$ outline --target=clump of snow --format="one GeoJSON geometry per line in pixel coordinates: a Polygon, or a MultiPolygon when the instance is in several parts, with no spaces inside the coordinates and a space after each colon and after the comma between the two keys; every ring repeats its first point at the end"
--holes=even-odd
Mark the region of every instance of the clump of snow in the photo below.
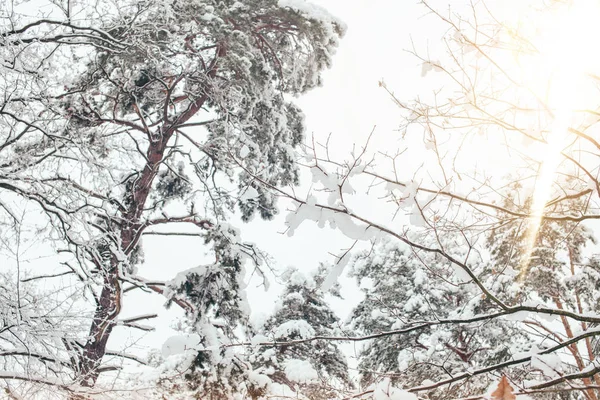
{"type": "Polygon", "coordinates": [[[405,199],[403,202],[403,206],[407,207],[412,205],[412,201],[417,194],[420,184],[418,181],[411,181],[407,183],[397,182],[399,183],[391,182],[386,182],[386,190],[389,192],[396,191],[400,193],[405,199]]]}
{"type": "Polygon", "coordinates": [[[289,320],[282,324],[277,327],[274,333],[275,338],[288,337],[293,333],[297,333],[301,338],[309,338],[315,335],[315,332],[313,328],[307,321],[303,320],[289,320]]]}
{"type": "Polygon", "coordinates": [[[250,186],[248,186],[248,187],[244,189],[240,196],[240,200],[243,201],[253,200],[259,197],[260,196],[258,192],[254,187],[250,186]]]}
{"type": "Polygon", "coordinates": [[[432,200],[430,199],[424,202],[425,206],[421,209],[418,204],[416,198],[420,186],[419,182],[413,180],[407,183],[396,182],[388,182],[386,185],[386,190],[391,193],[395,191],[397,195],[401,195],[401,207],[406,210],[410,209],[409,213],[410,217],[410,224],[415,227],[427,227],[427,223],[423,215],[425,210],[432,200]]]}
{"type": "Polygon", "coordinates": [[[304,303],[305,301],[305,299],[301,293],[290,293],[285,297],[285,301],[290,302],[304,303]]]}
{"type": "Polygon", "coordinates": [[[252,383],[258,388],[262,388],[267,387],[272,383],[271,379],[266,375],[260,372],[263,372],[259,369],[260,370],[253,370],[249,371],[247,376],[247,380],[252,383]]]}
{"type": "Polygon", "coordinates": [[[391,182],[387,182],[385,186],[385,189],[389,192],[393,192],[391,191],[396,190],[400,192],[400,193],[404,192],[406,185],[404,184],[391,182]]]}
{"type": "Polygon", "coordinates": [[[432,70],[436,72],[442,71],[442,68],[439,66],[441,65],[439,60],[435,60],[437,61],[428,61],[423,63],[422,65],[421,76],[424,77],[432,70]]]}
{"type": "Polygon", "coordinates": [[[398,388],[392,386],[389,378],[386,378],[381,381],[377,383],[374,389],[373,396],[374,400],[418,400],[418,397],[414,394],[398,388]]]}
{"type": "Polygon", "coordinates": [[[325,172],[321,167],[313,166],[310,170],[312,174],[312,183],[319,183],[323,185],[324,189],[333,191],[337,191],[338,187],[338,179],[333,173],[329,173],[325,172]]]}
{"type": "Polygon", "coordinates": [[[289,285],[294,286],[301,286],[306,288],[311,289],[315,288],[315,283],[313,278],[308,276],[301,271],[297,267],[289,266],[282,275],[282,278],[287,281],[289,285]]]}
{"type": "Polygon", "coordinates": [[[165,297],[169,298],[171,293],[170,288],[176,288],[184,284],[187,280],[187,274],[196,274],[200,276],[204,276],[209,266],[205,265],[199,265],[201,266],[191,268],[187,270],[178,273],[172,280],[168,282],[167,287],[164,293],[165,297]]]}
{"type": "Polygon", "coordinates": [[[321,290],[325,292],[332,288],[334,284],[338,281],[338,279],[342,274],[345,267],[348,263],[350,259],[350,255],[348,251],[336,264],[335,264],[323,282],[321,286],[321,290]]]}
{"type": "Polygon", "coordinates": [[[420,228],[427,227],[427,222],[424,218],[422,211],[417,205],[415,202],[410,213],[410,223],[412,226],[420,228]]]}
{"type": "Polygon", "coordinates": [[[539,369],[546,376],[553,378],[560,376],[560,371],[562,371],[562,362],[559,355],[554,353],[548,354],[536,354],[532,355],[531,360],[531,367],[535,369],[539,369]]]}
{"type": "Polygon", "coordinates": [[[290,359],[285,361],[284,370],[286,377],[292,381],[299,382],[309,382],[318,379],[318,375],[317,371],[313,368],[309,361],[305,360],[294,359],[290,359]]]}
{"type": "Polygon", "coordinates": [[[513,321],[522,321],[527,320],[529,316],[529,312],[527,311],[520,311],[511,314],[507,314],[505,317],[506,320],[513,321]]]}
{"type": "Polygon", "coordinates": [[[251,339],[251,343],[254,347],[254,345],[258,345],[261,343],[265,343],[270,341],[267,337],[261,334],[256,334],[258,335],[254,335],[251,339]]]}
{"type": "Polygon", "coordinates": [[[452,266],[454,270],[456,276],[460,281],[464,282],[468,282],[472,281],[470,276],[465,269],[460,266],[453,263],[452,266]]]}
{"type": "Polygon", "coordinates": [[[206,345],[206,349],[210,350],[213,358],[216,362],[220,362],[222,355],[220,349],[221,342],[220,342],[218,329],[212,324],[207,321],[202,322],[198,323],[198,327],[199,331],[203,333],[206,345]]]}
{"type": "Polygon", "coordinates": [[[426,284],[427,282],[427,276],[425,272],[421,269],[416,269],[413,275],[413,279],[415,286],[422,286],[426,284]]]}
{"type": "Polygon", "coordinates": [[[161,350],[163,357],[167,358],[168,357],[174,355],[182,354],[188,351],[193,350],[197,350],[201,348],[199,335],[195,334],[189,334],[187,335],[181,335],[173,336],[167,339],[162,346],[161,350]]]}
{"type": "Polygon", "coordinates": [[[324,227],[325,222],[328,222],[331,228],[340,230],[343,234],[352,239],[366,241],[373,239],[377,239],[382,233],[377,229],[365,224],[359,224],[354,221],[351,216],[341,211],[335,211],[326,209],[321,206],[306,204],[299,205],[297,209],[286,216],[286,224],[288,227],[288,236],[292,236],[301,223],[307,220],[317,222],[319,227],[324,227]]]}
{"type": "Polygon", "coordinates": [[[287,7],[299,12],[306,16],[307,18],[325,22],[331,22],[335,23],[340,26],[343,31],[346,31],[346,24],[339,19],[335,17],[324,8],[306,1],[304,0],[279,0],[278,4],[280,8],[281,7],[287,7]]]}
{"type": "Polygon", "coordinates": [[[241,149],[239,151],[239,157],[241,158],[245,158],[249,155],[250,151],[249,147],[247,145],[243,145],[241,149]]]}

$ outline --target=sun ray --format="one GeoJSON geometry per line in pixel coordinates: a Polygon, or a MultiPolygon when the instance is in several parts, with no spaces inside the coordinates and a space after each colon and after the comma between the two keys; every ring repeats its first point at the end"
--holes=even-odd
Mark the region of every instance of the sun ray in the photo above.
{"type": "Polygon", "coordinates": [[[591,37],[600,37],[600,33],[596,16],[600,14],[600,8],[597,1],[587,0],[575,0],[541,22],[541,33],[537,41],[539,53],[528,65],[532,79],[531,88],[538,93],[546,93],[547,104],[552,120],[550,132],[547,137],[539,172],[536,180],[530,212],[531,218],[526,235],[525,252],[520,267],[519,279],[524,279],[529,271],[531,256],[535,249],[537,237],[542,221],[547,202],[552,194],[552,188],[561,158],[561,153],[565,147],[574,110],[582,108],[591,100],[585,94],[590,86],[586,79],[588,73],[600,64],[600,60],[596,52],[586,46],[591,37]]]}

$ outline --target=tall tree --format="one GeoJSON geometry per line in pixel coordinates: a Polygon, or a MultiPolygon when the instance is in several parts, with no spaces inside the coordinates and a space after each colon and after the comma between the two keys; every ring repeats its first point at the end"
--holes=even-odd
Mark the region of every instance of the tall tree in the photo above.
{"type": "MultiPolygon", "coordinates": [[[[401,331],[403,327],[437,321],[468,319],[472,316],[489,312],[494,305],[477,294],[477,290],[456,277],[454,269],[443,257],[412,251],[409,247],[396,244],[390,241],[384,241],[371,250],[361,253],[353,260],[351,273],[357,280],[365,296],[352,313],[350,323],[353,332],[358,335],[374,335],[373,339],[365,343],[359,358],[359,366],[362,387],[367,387],[385,377],[389,377],[393,383],[409,388],[430,382],[433,377],[451,376],[464,368],[476,369],[488,362],[500,363],[513,358],[515,354],[528,349],[527,336],[515,322],[499,320],[467,323],[458,325],[446,324],[410,331],[405,335],[384,335],[377,337],[378,333],[401,331]]],[[[444,386],[428,394],[430,399],[442,399],[463,397],[484,392],[491,383],[489,379],[474,378],[458,385],[444,386]]]]}
{"type": "MultiPolygon", "coordinates": [[[[336,344],[326,340],[318,340],[310,342],[277,346],[261,346],[251,358],[256,370],[262,370],[274,383],[286,386],[303,398],[312,399],[328,399],[340,397],[340,394],[352,387],[347,362],[344,355],[336,344]]],[[[324,300],[324,292],[319,289],[325,276],[322,268],[313,276],[307,276],[295,268],[289,268],[282,277],[287,282],[276,310],[260,329],[258,338],[266,342],[270,340],[283,343],[318,336],[331,336],[339,329],[341,322],[324,300]]]]}
{"type": "MultiPolygon", "coordinates": [[[[3,160],[0,185],[2,205],[23,199],[36,203],[52,224],[52,235],[65,258],[66,273],[74,275],[78,292],[93,301],[89,332],[63,346],[72,378],[61,377],[61,387],[69,389],[72,382],[88,388],[95,385],[101,372],[112,369],[102,366],[111,332],[117,323],[144,328],[133,321],[118,320],[128,290],[135,288],[168,294],[171,302],[185,308],[199,332],[209,314],[225,317],[229,326],[221,329],[230,337],[246,316],[241,306],[240,281],[246,259],[257,261],[261,253],[242,242],[225,223],[237,207],[246,221],[256,213],[270,219],[276,212],[275,199],[254,176],[274,186],[294,184],[298,179],[293,150],[301,143],[304,128],[302,112],[288,99],[321,84],[320,72],[328,65],[345,27],[320,8],[304,3],[269,0],[237,1],[187,0],[138,2],[49,2],[46,18],[30,17],[13,3],[3,5],[5,15],[1,35],[3,101],[0,110],[3,160]],[[214,246],[215,260],[213,267],[190,272],[170,285],[148,281],[138,274],[142,253],[141,237],[151,227],[181,223],[196,225],[207,246],[214,246]],[[229,290],[222,291],[219,283],[227,281],[229,290]]],[[[10,204],[2,208],[11,218],[10,204]]]]}
{"type": "MultiPolygon", "coordinates": [[[[567,221],[542,221],[536,230],[534,239],[530,240],[528,236],[532,234],[531,222],[515,221],[498,227],[490,232],[487,242],[491,250],[493,263],[487,268],[487,285],[501,295],[508,304],[528,302],[584,315],[593,315],[599,312],[596,292],[598,285],[598,261],[596,256],[587,254],[586,246],[596,243],[591,231],[580,223],[567,221]],[[528,274],[519,280],[519,275],[525,268],[528,274]],[[520,285],[514,284],[516,278],[520,285]]],[[[557,355],[549,357],[540,356],[531,366],[547,379],[554,378],[564,373],[571,374],[584,372],[585,368],[596,359],[592,336],[567,346],[557,355]]],[[[589,323],[573,321],[562,315],[558,321],[549,321],[529,314],[522,322],[524,331],[530,333],[533,342],[539,337],[536,347],[542,349],[552,344],[564,343],[574,338],[578,332],[589,331],[589,323]]],[[[564,398],[595,400],[599,397],[596,390],[591,389],[578,393],[567,393],[564,398]]],[[[600,378],[595,375],[581,378],[585,386],[598,385],[600,378]]],[[[569,210],[581,210],[583,206],[578,200],[568,203],[569,210]]],[[[514,201],[514,194],[519,188],[514,188],[512,194],[507,195],[507,203],[514,201]]],[[[532,201],[525,201],[525,207],[530,206],[532,201]]]]}

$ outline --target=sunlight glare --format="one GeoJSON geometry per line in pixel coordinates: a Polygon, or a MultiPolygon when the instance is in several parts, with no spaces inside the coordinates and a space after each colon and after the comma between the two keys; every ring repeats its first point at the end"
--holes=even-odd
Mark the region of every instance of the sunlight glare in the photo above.
{"type": "Polygon", "coordinates": [[[600,64],[599,52],[589,46],[589,42],[600,36],[600,28],[597,17],[600,13],[600,8],[597,1],[587,0],[575,0],[540,21],[540,35],[535,42],[539,51],[535,60],[527,67],[532,69],[534,79],[531,88],[542,98],[546,98],[546,105],[552,114],[552,127],[546,139],[546,144],[538,176],[536,180],[531,211],[532,215],[532,223],[528,226],[526,249],[521,265],[520,278],[524,279],[529,268],[529,263],[535,244],[545,206],[551,195],[555,173],[561,159],[560,155],[567,143],[569,127],[574,111],[585,107],[590,102],[590,83],[586,79],[587,75],[600,64]]]}

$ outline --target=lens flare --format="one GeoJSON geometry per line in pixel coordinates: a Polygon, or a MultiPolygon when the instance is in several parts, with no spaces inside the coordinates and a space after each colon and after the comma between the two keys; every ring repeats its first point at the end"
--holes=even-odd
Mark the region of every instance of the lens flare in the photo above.
{"type": "Polygon", "coordinates": [[[590,47],[589,43],[600,37],[600,29],[597,18],[600,14],[600,7],[597,1],[587,0],[576,0],[553,13],[540,20],[540,35],[534,42],[539,51],[527,66],[531,71],[528,75],[532,77],[530,84],[531,89],[545,99],[552,121],[538,175],[536,180],[531,209],[531,219],[526,236],[526,251],[521,264],[520,278],[523,279],[527,274],[547,202],[552,194],[552,187],[557,169],[561,160],[561,153],[567,145],[569,128],[575,110],[582,109],[589,105],[591,100],[589,74],[600,65],[600,57],[597,51],[590,47]]]}

